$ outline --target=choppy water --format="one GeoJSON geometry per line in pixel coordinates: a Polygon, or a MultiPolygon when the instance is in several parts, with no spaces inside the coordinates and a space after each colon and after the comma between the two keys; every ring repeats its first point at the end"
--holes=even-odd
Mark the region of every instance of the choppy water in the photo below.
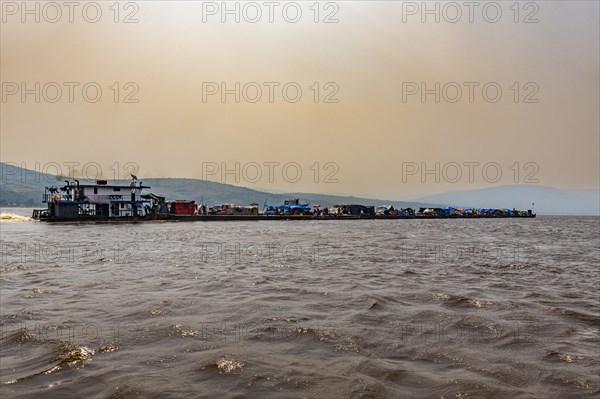
{"type": "Polygon", "coordinates": [[[539,217],[533,220],[438,220],[176,223],[53,225],[29,221],[2,224],[1,305],[1,398],[46,398],[218,398],[583,398],[600,396],[600,301],[598,291],[600,255],[599,218],[539,217]]]}

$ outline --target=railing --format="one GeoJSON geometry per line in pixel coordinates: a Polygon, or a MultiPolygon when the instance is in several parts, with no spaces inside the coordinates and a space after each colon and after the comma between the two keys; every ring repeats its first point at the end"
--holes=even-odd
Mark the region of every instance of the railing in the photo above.
{"type": "Polygon", "coordinates": [[[80,204],[78,207],[78,214],[81,216],[96,216],[96,209],[94,208],[82,207],[80,204]]]}
{"type": "Polygon", "coordinates": [[[34,209],[33,212],[32,218],[35,219],[40,219],[44,217],[48,217],[48,210],[46,209],[34,209]]]}
{"type": "Polygon", "coordinates": [[[62,194],[42,194],[42,202],[44,203],[53,202],[66,201],[70,201],[72,200],[70,195],[66,194],[60,195],[62,194]]]}

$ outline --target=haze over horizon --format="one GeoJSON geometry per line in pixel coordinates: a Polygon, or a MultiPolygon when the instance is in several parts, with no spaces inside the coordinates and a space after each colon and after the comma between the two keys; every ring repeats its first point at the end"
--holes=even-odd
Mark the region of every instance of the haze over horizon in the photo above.
{"type": "MultiPolygon", "coordinates": [[[[338,10],[321,8],[317,24],[308,3],[302,3],[302,19],[290,24],[275,12],[273,24],[264,19],[253,24],[242,17],[237,24],[230,15],[223,24],[220,13],[207,13],[206,2],[137,2],[136,23],[115,23],[107,3],[99,23],[87,23],[76,12],[74,21],[22,23],[21,16],[3,8],[0,59],[2,75],[1,159],[35,169],[37,164],[80,162],[78,168],[94,162],[101,166],[105,178],[113,178],[116,163],[120,178],[128,175],[127,162],[135,163],[140,177],[179,177],[198,178],[266,190],[329,193],[394,199],[510,184],[536,184],[566,189],[598,189],[600,180],[599,95],[599,6],[597,2],[538,2],[537,23],[521,23],[533,11],[522,9],[515,24],[513,11],[503,4],[501,20],[491,24],[476,11],[473,24],[463,19],[454,23],[412,13],[400,2],[337,2],[338,10]],[[64,96],[55,103],[49,101],[53,87],[36,102],[33,95],[10,94],[14,87],[32,89],[38,83],[59,82],[64,96]],[[458,102],[448,101],[456,88],[452,84],[437,103],[434,95],[407,94],[409,89],[433,89],[438,81],[441,87],[456,81],[464,94],[458,102]],[[99,102],[83,101],[80,88],[91,81],[103,88],[99,102]],[[303,90],[298,102],[285,101],[281,88],[290,82],[303,90]],[[481,88],[490,83],[503,89],[498,102],[485,101],[481,88]],[[211,94],[210,90],[233,89],[237,81],[248,89],[236,103],[236,94],[211,94]],[[64,82],[77,82],[74,101],[70,103],[64,82]],[[264,94],[256,103],[249,101],[258,85],[264,94]],[[474,101],[468,101],[468,82],[475,82],[474,101]],[[275,82],[273,102],[268,99],[268,82],[275,82]],[[320,23],[329,16],[338,23],[320,23]],[[421,176],[422,169],[434,170],[438,171],[421,176]],[[261,178],[253,182],[259,164],[261,178]],[[124,102],[127,94],[138,103],[124,102]],[[492,165],[485,175],[483,165],[492,165]],[[284,174],[285,165],[293,166],[284,174]]],[[[121,9],[120,20],[133,11],[121,9]]]]}

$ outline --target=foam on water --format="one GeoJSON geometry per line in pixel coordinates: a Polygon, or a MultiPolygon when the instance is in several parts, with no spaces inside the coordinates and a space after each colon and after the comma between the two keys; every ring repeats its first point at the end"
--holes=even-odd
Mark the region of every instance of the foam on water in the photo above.
{"type": "Polygon", "coordinates": [[[13,222],[28,222],[33,220],[32,218],[14,214],[10,213],[1,213],[0,216],[0,221],[3,222],[9,223],[13,222]]]}

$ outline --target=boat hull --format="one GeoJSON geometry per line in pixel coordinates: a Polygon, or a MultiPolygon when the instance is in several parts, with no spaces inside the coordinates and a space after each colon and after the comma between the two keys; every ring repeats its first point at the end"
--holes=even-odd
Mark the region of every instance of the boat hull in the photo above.
{"type": "Polygon", "coordinates": [[[405,216],[395,215],[361,215],[322,216],[304,215],[182,215],[170,214],[168,215],[129,217],[108,217],[86,216],[71,218],[61,218],[39,217],[34,219],[46,222],[99,222],[122,223],[130,223],[160,221],[190,222],[211,221],[318,221],[366,220],[387,220],[410,219],[480,219],[535,218],[536,214],[517,216],[519,215],[458,215],[446,216],[424,215],[405,216]]]}

